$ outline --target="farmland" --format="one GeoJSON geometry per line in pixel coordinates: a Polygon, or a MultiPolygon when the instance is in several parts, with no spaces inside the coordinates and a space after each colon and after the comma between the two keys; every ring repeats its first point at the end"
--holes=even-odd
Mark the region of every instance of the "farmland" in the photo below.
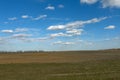
{"type": "Polygon", "coordinates": [[[105,50],[103,51],[73,51],[55,52],[40,52],[32,53],[33,52],[26,53],[28,52],[22,53],[1,53],[0,56],[0,80],[119,80],[120,78],[120,50],[105,50]]]}

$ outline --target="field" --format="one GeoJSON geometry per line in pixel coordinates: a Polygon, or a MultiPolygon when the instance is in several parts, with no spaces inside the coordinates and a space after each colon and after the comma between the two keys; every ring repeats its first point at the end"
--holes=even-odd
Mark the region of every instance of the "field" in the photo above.
{"type": "Polygon", "coordinates": [[[120,80],[120,50],[107,50],[103,51],[77,51],[59,52],[42,52],[30,53],[32,52],[26,53],[1,53],[0,56],[0,80],[120,80]]]}

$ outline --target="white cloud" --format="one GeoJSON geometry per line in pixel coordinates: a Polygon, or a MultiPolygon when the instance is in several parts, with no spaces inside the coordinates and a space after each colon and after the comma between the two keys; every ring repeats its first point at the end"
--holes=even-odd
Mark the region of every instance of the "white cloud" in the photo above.
{"type": "Polygon", "coordinates": [[[111,25],[104,28],[105,29],[115,29],[117,27],[113,25],[111,25]]]}
{"type": "Polygon", "coordinates": [[[58,42],[54,42],[53,45],[61,44],[64,45],[72,45],[76,43],[72,42],[68,42],[56,41],[58,42]]]}
{"type": "Polygon", "coordinates": [[[109,7],[113,7],[120,8],[120,0],[102,0],[101,2],[103,6],[103,8],[109,7]]]}
{"type": "Polygon", "coordinates": [[[66,33],[73,35],[81,35],[84,30],[82,29],[74,29],[66,31],[66,33]]]}
{"type": "Polygon", "coordinates": [[[103,39],[106,41],[111,41],[120,40],[120,37],[115,37],[113,38],[109,38],[103,39]]]}
{"type": "Polygon", "coordinates": [[[50,5],[48,6],[44,9],[51,10],[55,10],[55,7],[50,5]]]}
{"type": "Polygon", "coordinates": [[[63,42],[61,41],[57,41],[57,42],[52,43],[54,44],[61,44],[63,42]]]}
{"type": "Polygon", "coordinates": [[[27,15],[22,15],[21,18],[25,19],[31,17],[27,15]]]}
{"type": "Polygon", "coordinates": [[[54,38],[55,37],[69,37],[81,35],[84,30],[82,29],[74,29],[66,31],[66,33],[61,32],[52,34],[50,34],[50,37],[54,38]]]}
{"type": "Polygon", "coordinates": [[[63,42],[62,44],[67,45],[71,45],[76,43],[73,42],[63,42]]]}
{"type": "Polygon", "coordinates": [[[18,19],[15,17],[11,17],[13,18],[8,18],[8,20],[12,20],[13,21],[18,19]]]}
{"type": "Polygon", "coordinates": [[[24,37],[20,37],[19,40],[26,42],[33,42],[44,41],[49,39],[51,38],[46,37],[36,38],[32,38],[24,37]]]}
{"type": "Polygon", "coordinates": [[[57,37],[67,37],[78,36],[82,34],[84,30],[82,29],[78,29],[80,28],[87,24],[90,24],[99,22],[106,19],[108,17],[104,17],[102,18],[94,18],[89,20],[83,21],[77,21],[69,23],[62,25],[56,25],[50,26],[46,29],[49,30],[61,30],[61,32],[50,34],[51,39],[52,38],[57,37]],[[63,30],[64,30],[64,31],[63,32],[63,30]]]}
{"type": "Polygon", "coordinates": [[[65,26],[63,25],[56,25],[54,26],[50,26],[46,29],[49,30],[61,30],[65,28],[65,26]]]}
{"type": "Polygon", "coordinates": [[[13,36],[11,37],[16,38],[23,38],[33,36],[30,34],[23,34],[19,33],[21,34],[13,34],[13,36]]]}
{"type": "Polygon", "coordinates": [[[50,37],[62,37],[60,36],[65,37],[69,37],[73,35],[67,34],[61,32],[59,33],[50,34],[50,37]]]}
{"type": "Polygon", "coordinates": [[[42,41],[50,39],[47,37],[41,37],[43,38],[39,38],[35,39],[38,41],[42,41]]]}
{"type": "Polygon", "coordinates": [[[92,42],[86,42],[86,45],[94,45],[94,43],[92,42]]]}
{"type": "Polygon", "coordinates": [[[90,24],[99,22],[106,19],[108,17],[104,17],[102,18],[94,18],[90,20],[82,21],[77,21],[70,23],[66,24],[67,28],[74,28],[81,27],[87,24],[90,24]]]}
{"type": "Polygon", "coordinates": [[[36,40],[32,38],[27,38],[23,37],[18,39],[25,42],[34,42],[36,40]]]}
{"type": "Polygon", "coordinates": [[[11,30],[1,30],[2,33],[13,33],[15,31],[11,30]]]}
{"type": "Polygon", "coordinates": [[[25,32],[30,30],[26,28],[25,28],[17,28],[16,27],[15,32],[25,32]]]}
{"type": "Polygon", "coordinates": [[[47,17],[47,15],[41,15],[35,18],[32,19],[34,20],[38,20],[43,19],[47,17]]]}
{"type": "Polygon", "coordinates": [[[0,32],[5,33],[12,33],[21,32],[25,32],[30,30],[26,28],[17,28],[14,30],[8,30],[10,29],[6,30],[1,30],[0,32]]]}
{"type": "Polygon", "coordinates": [[[120,0],[80,0],[81,3],[92,4],[96,3],[97,2],[101,3],[103,8],[108,8],[106,7],[114,8],[112,7],[119,8],[120,8],[120,0]]]}
{"type": "Polygon", "coordinates": [[[92,4],[96,3],[98,0],[80,0],[81,3],[92,4]]]}
{"type": "Polygon", "coordinates": [[[72,29],[84,26],[84,25],[89,24],[96,23],[106,19],[108,17],[105,17],[101,18],[94,18],[89,20],[83,21],[77,21],[65,24],[66,25],[60,25],[50,26],[46,29],[51,30],[56,30],[67,29],[69,29],[67,30],[72,29]]]}
{"type": "Polygon", "coordinates": [[[64,8],[64,5],[61,4],[57,6],[60,8],[64,8]]]}

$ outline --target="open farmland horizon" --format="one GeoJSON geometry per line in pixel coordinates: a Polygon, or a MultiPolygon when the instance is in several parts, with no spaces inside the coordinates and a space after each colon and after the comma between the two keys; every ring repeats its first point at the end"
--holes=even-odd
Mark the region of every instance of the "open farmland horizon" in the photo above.
{"type": "Polygon", "coordinates": [[[0,56],[0,80],[102,80],[119,80],[120,78],[120,50],[118,49],[112,49],[114,50],[110,50],[92,51],[71,51],[53,52],[36,52],[38,53],[30,52],[11,53],[1,53],[0,56]]]}
{"type": "Polygon", "coordinates": [[[120,58],[120,49],[109,49],[111,50],[106,50],[90,51],[60,51],[44,52],[45,51],[41,52],[35,52],[37,51],[30,52],[32,51],[28,52],[30,51],[26,52],[1,52],[0,55],[0,63],[65,63],[74,62],[78,62],[78,63],[82,61],[86,61],[93,60],[91,61],[98,60],[108,60],[106,59],[110,60],[108,59],[120,58]]]}
{"type": "Polygon", "coordinates": [[[0,53],[32,53],[33,51],[33,53],[37,52],[35,53],[48,52],[75,52],[73,51],[77,52],[80,51],[78,52],[85,51],[83,52],[90,51],[113,51],[120,50],[120,48],[112,48],[108,49],[104,49],[92,50],[59,50],[55,51],[54,49],[54,51],[50,51],[38,50],[27,50],[23,51],[25,50],[12,51],[0,51],[0,53]]]}

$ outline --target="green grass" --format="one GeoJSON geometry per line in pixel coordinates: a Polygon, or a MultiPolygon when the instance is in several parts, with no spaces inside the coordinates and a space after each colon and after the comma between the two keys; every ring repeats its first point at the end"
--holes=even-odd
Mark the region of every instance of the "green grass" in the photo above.
{"type": "Polygon", "coordinates": [[[32,53],[3,53],[5,54],[1,53],[0,56],[0,80],[120,80],[120,50],[110,50],[106,51],[86,51],[60,52],[50,52],[32,53]]]}
{"type": "Polygon", "coordinates": [[[0,80],[120,80],[120,59],[113,59],[109,60],[104,60],[88,61],[76,63],[23,63],[7,64],[0,64],[0,80]]]}

